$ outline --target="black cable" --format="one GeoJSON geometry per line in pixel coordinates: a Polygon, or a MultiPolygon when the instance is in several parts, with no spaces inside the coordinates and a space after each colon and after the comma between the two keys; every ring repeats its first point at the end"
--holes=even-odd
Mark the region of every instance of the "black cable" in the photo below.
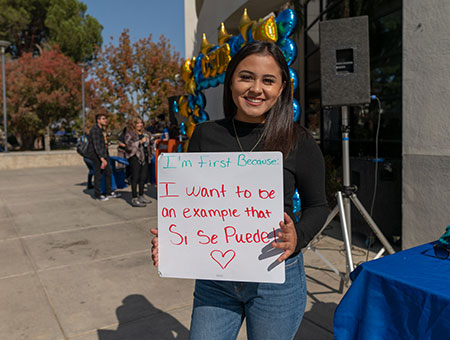
{"type": "MultiPolygon", "coordinates": [[[[378,158],[379,150],[379,134],[381,122],[381,116],[383,111],[380,99],[377,96],[373,95],[370,97],[377,100],[378,104],[378,120],[375,141],[375,169],[374,182],[374,186],[371,205],[370,212],[370,216],[373,217],[373,211],[377,192],[378,180],[378,172],[379,156],[378,158]]],[[[366,262],[368,259],[369,253],[374,236],[372,229],[369,236],[366,257],[366,262]]]]}

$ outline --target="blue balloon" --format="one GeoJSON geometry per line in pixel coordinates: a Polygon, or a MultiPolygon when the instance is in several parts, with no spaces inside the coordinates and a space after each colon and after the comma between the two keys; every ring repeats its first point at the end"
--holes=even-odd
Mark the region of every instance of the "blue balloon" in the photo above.
{"type": "Polygon", "coordinates": [[[290,9],[286,9],[279,14],[276,19],[278,34],[281,38],[286,38],[291,35],[294,31],[298,23],[298,20],[297,15],[294,10],[290,9]]]}
{"type": "Polygon", "coordinates": [[[220,84],[224,84],[225,76],[226,73],[224,72],[217,76],[218,79],[220,84]]]}
{"type": "Polygon", "coordinates": [[[243,36],[239,34],[238,36],[232,36],[228,41],[228,42],[230,49],[230,55],[233,56],[239,51],[241,47],[244,42],[243,36]]]}
{"type": "Polygon", "coordinates": [[[288,38],[284,38],[286,39],[279,40],[277,43],[278,47],[279,46],[283,53],[289,66],[293,63],[297,56],[297,49],[296,45],[294,41],[288,38]]]}
{"type": "Polygon", "coordinates": [[[209,78],[209,87],[216,87],[220,84],[219,79],[217,76],[215,77],[213,77],[209,78]]]}
{"type": "Polygon", "coordinates": [[[202,76],[201,76],[197,84],[197,89],[198,91],[209,88],[209,79],[206,79],[202,76]]]}
{"type": "Polygon", "coordinates": [[[255,42],[254,41],[252,31],[253,25],[248,29],[247,34],[247,43],[255,42]]]}
{"type": "Polygon", "coordinates": [[[209,116],[206,111],[205,111],[202,109],[200,109],[198,118],[197,116],[193,116],[194,118],[195,123],[200,123],[209,120],[209,116]]]}
{"type": "Polygon", "coordinates": [[[293,99],[293,118],[294,122],[298,123],[300,119],[301,113],[301,107],[298,101],[294,98],[293,99]]]}
{"type": "Polygon", "coordinates": [[[295,92],[298,88],[299,81],[297,73],[294,69],[290,68],[289,69],[290,78],[294,81],[292,81],[293,85],[293,89],[295,92]]]}
{"type": "Polygon", "coordinates": [[[203,58],[203,54],[199,54],[194,65],[193,70],[194,79],[196,84],[196,88],[199,90],[202,88],[199,88],[200,78],[201,77],[203,78],[202,74],[201,65],[201,59],[203,58]]]}
{"type": "Polygon", "coordinates": [[[202,110],[206,105],[206,98],[203,92],[199,91],[198,92],[198,93],[196,97],[195,96],[195,100],[194,104],[201,108],[202,110]]]}
{"type": "Polygon", "coordinates": [[[196,96],[190,95],[188,95],[188,107],[193,111],[195,107],[196,96]]]}

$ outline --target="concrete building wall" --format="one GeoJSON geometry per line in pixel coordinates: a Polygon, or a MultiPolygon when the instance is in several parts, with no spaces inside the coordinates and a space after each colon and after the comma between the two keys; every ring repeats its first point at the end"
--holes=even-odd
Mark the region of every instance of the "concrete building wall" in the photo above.
{"type": "Polygon", "coordinates": [[[67,166],[76,165],[81,166],[85,164],[82,157],[74,150],[68,150],[66,151],[50,151],[16,152],[0,153],[0,170],[10,170],[28,168],[40,168],[44,167],[67,166]]]}
{"type": "Polygon", "coordinates": [[[198,20],[196,10],[196,0],[184,0],[185,25],[185,59],[190,59],[194,54],[194,47],[196,39],[196,29],[198,20]]]}
{"type": "Polygon", "coordinates": [[[439,0],[424,1],[420,0],[403,1],[403,191],[402,195],[403,225],[403,249],[438,239],[450,221],[450,97],[449,93],[450,83],[450,38],[448,26],[450,15],[450,2],[439,0]]]}

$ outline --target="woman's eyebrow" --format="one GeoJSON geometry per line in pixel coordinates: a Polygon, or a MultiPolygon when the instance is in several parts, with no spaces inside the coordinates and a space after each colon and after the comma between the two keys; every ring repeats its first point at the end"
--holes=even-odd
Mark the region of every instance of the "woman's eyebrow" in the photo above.
{"type": "MultiPolygon", "coordinates": [[[[255,75],[255,73],[251,71],[247,70],[241,70],[237,73],[239,74],[243,73],[247,73],[253,75],[255,75]]],[[[263,77],[268,77],[272,78],[277,79],[277,76],[273,74],[264,74],[263,77]]]]}

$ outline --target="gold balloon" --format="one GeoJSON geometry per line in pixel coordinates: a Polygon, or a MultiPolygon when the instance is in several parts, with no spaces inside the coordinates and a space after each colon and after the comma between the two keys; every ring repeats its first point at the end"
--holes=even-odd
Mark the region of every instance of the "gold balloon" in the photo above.
{"type": "Polygon", "coordinates": [[[205,78],[209,78],[211,75],[211,70],[209,67],[209,62],[210,62],[209,58],[210,57],[205,55],[202,59],[201,62],[201,67],[202,73],[205,78]]]}
{"type": "Polygon", "coordinates": [[[184,117],[188,117],[189,116],[188,107],[188,100],[187,96],[180,96],[179,100],[178,101],[178,106],[180,115],[184,117]]]}
{"type": "Polygon", "coordinates": [[[240,20],[240,24],[239,29],[242,36],[245,42],[247,42],[247,35],[248,31],[254,22],[252,21],[248,15],[247,10],[245,7],[244,12],[240,20]]]}
{"type": "Polygon", "coordinates": [[[226,69],[231,59],[230,53],[230,49],[229,44],[224,44],[216,51],[220,52],[218,54],[218,60],[217,64],[218,64],[217,74],[222,74],[226,69]]]}
{"type": "Polygon", "coordinates": [[[210,77],[214,77],[217,75],[218,65],[218,49],[211,54],[209,56],[209,64],[211,68],[210,69],[210,77]]]}
{"type": "Polygon", "coordinates": [[[220,28],[219,27],[218,38],[218,42],[219,46],[222,45],[229,40],[229,39],[232,35],[227,33],[225,26],[223,22],[222,21],[220,28]]]}
{"type": "Polygon", "coordinates": [[[188,117],[188,121],[186,125],[186,133],[189,138],[191,137],[193,132],[195,128],[195,125],[194,120],[192,115],[188,117]]]}
{"type": "Polygon", "coordinates": [[[191,61],[190,59],[186,59],[186,60],[183,64],[181,69],[181,73],[182,79],[186,82],[184,83],[188,83],[188,82],[192,76],[192,68],[191,61]]]}
{"type": "Polygon", "coordinates": [[[193,114],[194,116],[199,117],[200,107],[196,105],[194,109],[193,114]]]}
{"type": "Polygon", "coordinates": [[[262,40],[266,41],[275,42],[278,40],[278,34],[277,27],[274,16],[270,16],[270,17],[264,20],[260,20],[255,26],[255,28],[253,32],[254,34],[254,39],[257,40],[262,40]]]}
{"type": "Polygon", "coordinates": [[[202,53],[206,56],[208,52],[213,46],[213,44],[209,43],[209,42],[206,37],[206,35],[204,32],[203,35],[201,47],[201,53],[202,53]]]}
{"type": "Polygon", "coordinates": [[[194,78],[192,77],[185,85],[185,90],[188,94],[195,95],[196,89],[196,83],[194,78]]]}

